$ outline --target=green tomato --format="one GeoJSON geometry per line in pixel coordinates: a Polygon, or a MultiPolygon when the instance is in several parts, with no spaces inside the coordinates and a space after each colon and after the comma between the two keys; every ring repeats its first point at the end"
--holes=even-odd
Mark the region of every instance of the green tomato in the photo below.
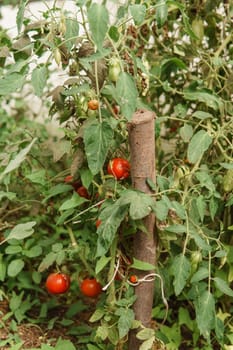
{"type": "Polygon", "coordinates": [[[109,79],[113,82],[116,82],[118,79],[121,72],[121,67],[119,59],[115,57],[113,57],[110,61],[109,66],[109,70],[108,75],[109,79]]]}
{"type": "Polygon", "coordinates": [[[224,192],[231,192],[233,189],[233,169],[228,169],[226,173],[223,178],[223,186],[224,192]]]}
{"type": "Polygon", "coordinates": [[[192,29],[197,38],[197,40],[200,44],[201,43],[204,36],[204,27],[202,19],[197,17],[198,18],[195,18],[192,22],[192,29]]]}

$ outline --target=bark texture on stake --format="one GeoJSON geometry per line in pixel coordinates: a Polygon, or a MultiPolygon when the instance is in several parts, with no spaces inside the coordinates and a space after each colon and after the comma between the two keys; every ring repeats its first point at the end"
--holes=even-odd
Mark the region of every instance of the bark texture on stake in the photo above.
{"type": "MultiPolygon", "coordinates": [[[[155,115],[153,112],[145,110],[140,110],[135,112],[132,119],[128,125],[131,161],[130,159],[132,184],[134,188],[149,194],[152,192],[150,188],[147,184],[147,179],[151,179],[155,184],[155,138],[154,125],[155,115]]],[[[156,257],[155,228],[155,217],[153,212],[144,219],[144,224],[148,233],[139,231],[134,235],[133,253],[135,258],[155,265],[156,257]]],[[[153,304],[154,285],[154,281],[150,282],[144,282],[135,287],[135,293],[137,297],[136,301],[134,305],[135,318],[141,322],[144,327],[151,327],[151,316],[153,304]]],[[[140,342],[136,337],[137,331],[131,331],[129,338],[129,350],[139,350],[140,342]]],[[[151,272],[149,271],[136,271],[137,276],[141,278],[151,272]]]]}

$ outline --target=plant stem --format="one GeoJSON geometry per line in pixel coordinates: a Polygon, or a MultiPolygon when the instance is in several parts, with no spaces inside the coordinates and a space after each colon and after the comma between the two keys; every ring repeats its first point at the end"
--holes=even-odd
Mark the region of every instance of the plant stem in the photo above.
{"type": "Polygon", "coordinates": [[[76,240],[72,229],[68,226],[66,226],[69,236],[71,241],[72,247],[77,247],[78,245],[76,240]]]}
{"type": "Polygon", "coordinates": [[[227,37],[223,40],[222,44],[220,45],[218,49],[215,53],[215,57],[217,58],[226,47],[231,40],[232,38],[232,33],[230,32],[227,37]]]}
{"type": "MultiPolygon", "coordinates": [[[[100,201],[91,206],[84,210],[80,212],[76,215],[70,219],[65,222],[65,224],[66,224],[72,221],[77,218],[83,214],[96,207],[97,206],[98,206],[104,202],[105,202],[105,199],[104,199],[100,201]]],[[[75,221],[74,223],[76,223],[75,221]]]]}
{"type": "MultiPolygon", "coordinates": [[[[112,277],[114,273],[115,267],[115,263],[117,247],[117,237],[115,237],[111,246],[110,250],[110,254],[112,258],[110,264],[110,266],[108,274],[108,279],[109,281],[112,277]]],[[[109,289],[109,293],[107,299],[107,303],[111,305],[114,305],[116,300],[115,293],[115,287],[114,282],[110,284],[109,289]]]]}

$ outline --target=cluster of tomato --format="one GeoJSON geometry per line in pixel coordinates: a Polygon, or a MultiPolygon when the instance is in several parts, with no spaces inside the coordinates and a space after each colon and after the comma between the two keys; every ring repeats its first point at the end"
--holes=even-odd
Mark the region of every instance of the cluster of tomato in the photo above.
{"type": "MultiPolygon", "coordinates": [[[[54,294],[61,294],[65,293],[69,290],[70,286],[70,279],[69,275],[63,273],[55,272],[56,273],[52,273],[47,277],[46,284],[46,288],[49,293],[54,294]]],[[[102,287],[100,283],[94,278],[87,278],[82,281],[80,285],[80,289],[83,295],[90,297],[97,297],[102,291],[102,287]]]]}
{"type": "MultiPolygon", "coordinates": [[[[68,291],[70,287],[70,279],[69,275],[62,273],[56,272],[58,273],[52,273],[47,277],[46,284],[47,291],[52,294],[62,294],[68,291]]],[[[127,159],[119,158],[115,158],[110,160],[107,167],[107,174],[114,176],[115,180],[120,180],[128,178],[130,173],[130,164],[127,159]]],[[[86,296],[91,297],[96,297],[102,292],[102,287],[100,283],[94,278],[85,278],[80,285],[80,289],[82,293],[86,296]]],[[[90,196],[87,190],[84,186],[80,186],[74,183],[73,175],[69,175],[63,180],[67,183],[71,183],[76,191],[80,196],[90,200],[90,196]]],[[[101,224],[101,220],[99,218],[96,222],[96,228],[101,224]]]]}

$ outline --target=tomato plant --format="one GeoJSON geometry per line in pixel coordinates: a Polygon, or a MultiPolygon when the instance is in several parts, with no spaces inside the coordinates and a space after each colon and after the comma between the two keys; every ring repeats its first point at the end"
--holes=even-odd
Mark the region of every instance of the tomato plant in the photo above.
{"type": "MultiPolygon", "coordinates": [[[[35,308],[42,321],[50,320],[54,305],[44,294],[42,283],[50,270],[71,271],[72,279],[81,280],[85,276],[96,276],[97,282],[106,287],[92,319],[93,334],[81,344],[79,334],[77,348],[124,349],[130,332],[137,324],[133,308],[135,287],[126,282],[137,283],[123,257],[130,257],[133,267],[147,273],[148,267],[144,261],[137,261],[133,255],[132,241],[139,230],[146,234],[143,220],[150,214],[156,215],[155,231],[158,238],[156,274],[161,277],[161,286],[156,279],[152,314],[156,324],[156,329],[146,329],[137,336],[145,341],[142,347],[148,350],[158,341],[165,342],[154,347],[230,350],[232,339],[231,316],[233,312],[232,303],[233,260],[232,241],[233,171],[232,126],[232,6],[226,1],[188,1],[180,0],[115,2],[113,13],[111,1],[91,1],[78,0],[64,2],[64,6],[46,4],[35,17],[28,15],[28,1],[20,1],[16,22],[17,32],[13,38],[3,29],[1,33],[0,82],[0,201],[0,278],[1,286],[0,297],[8,303],[13,320],[10,326],[31,320],[27,313],[35,308]],[[130,181],[115,181],[129,179],[130,165],[129,125],[136,110],[155,112],[156,184],[149,177],[145,184],[152,192],[148,195],[135,190],[130,181]],[[168,303],[168,317],[163,320],[168,303]],[[92,230],[95,223],[99,230],[92,230]]],[[[72,310],[68,315],[85,306],[77,304],[75,287],[71,286],[68,293],[63,296],[72,310]]],[[[73,324],[66,319],[59,324],[73,324]]],[[[51,323],[56,327],[59,323],[52,319],[51,323]]],[[[0,348],[7,345],[0,340],[0,348]]],[[[85,331],[90,330],[90,322],[85,331]]]]}
{"type": "Polygon", "coordinates": [[[70,286],[70,278],[67,274],[59,273],[52,273],[47,277],[46,282],[46,288],[50,294],[61,294],[67,292],[70,286]]]}
{"type": "Polygon", "coordinates": [[[128,160],[121,158],[113,158],[115,159],[110,160],[107,167],[108,174],[112,175],[118,180],[120,180],[128,178],[130,174],[130,164],[128,161],[128,160]]]}
{"type": "Polygon", "coordinates": [[[94,278],[86,278],[81,282],[80,289],[82,293],[86,296],[91,297],[96,297],[100,294],[102,293],[102,287],[100,283],[94,278]]]}

